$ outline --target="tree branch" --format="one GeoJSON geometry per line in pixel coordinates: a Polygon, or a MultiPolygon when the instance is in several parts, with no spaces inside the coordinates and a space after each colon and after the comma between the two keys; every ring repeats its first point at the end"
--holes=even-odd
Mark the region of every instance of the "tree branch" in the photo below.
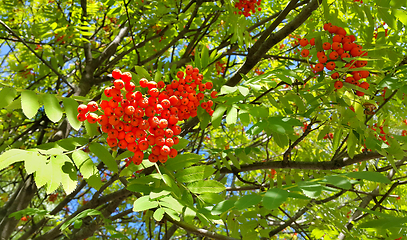
{"type": "Polygon", "coordinates": [[[330,161],[322,162],[292,162],[276,161],[258,162],[251,164],[247,164],[241,165],[239,170],[235,166],[231,166],[232,170],[230,170],[225,167],[220,170],[220,173],[229,173],[249,171],[264,169],[285,169],[322,170],[330,170],[339,169],[343,167],[377,158],[383,157],[382,155],[376,152],[369,152],[355,155],[352,159],[346,156],[341,159],[337,160],[335,159],[330,161]]]}

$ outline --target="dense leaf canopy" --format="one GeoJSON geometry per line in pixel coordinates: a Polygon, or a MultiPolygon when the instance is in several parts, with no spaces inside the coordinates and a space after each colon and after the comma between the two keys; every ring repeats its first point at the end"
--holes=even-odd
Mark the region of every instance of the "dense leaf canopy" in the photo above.
{"type": "MultiPolygon", "coordinates": [[[[276,1],[138,0],[108,1],[88,0],[46,0],[28,1],[2,0],[0,7],[0,239],[327,239],[401,239],[406,236],[407,111],[405,107],[407,88],[407,0],[286,0],[276,1]],[[147,152],[141,164],[127,163],[133,153],[107,144],[108,134],[102,132],[99,124],[77,121],[78,105],[108,99],[103,91],[113,83],[112,70],[130,72],[137,90],[143,91],[138,81],[143,78],[169,84],[189,65],[200,70],[203,83],[211,82],[218,95],[212,99],[214,113],[200,108],[188,120],[177,122],[181,129],[180,142],[174,146],[179,154],[163,163],[149,161],[147,152]],[[241,8],[244,4],[252,6],[251,12],[241,8]]],[[[211,99],[209,91],[204,101],[211,99]]]]}

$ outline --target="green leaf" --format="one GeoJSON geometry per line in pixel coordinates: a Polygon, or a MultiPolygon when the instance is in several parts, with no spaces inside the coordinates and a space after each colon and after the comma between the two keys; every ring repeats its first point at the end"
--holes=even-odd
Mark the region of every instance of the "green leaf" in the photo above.
{"type": "Polygon", "coordinates": [[[204,46],[203,45],[203,49],[201,55],[201,69],[199,70],[203,70],[208,66],[209,60],[209,52],[208,47],[204,46]]]}
{"type": "Polygon", "coordinates": [[[220,95],[233,93],[238,90],[238,87],[232,87],[225,85],[223,86],[222,87],[219,94],[220,94],[220,95]]]}
{"type": "Polygon", "coordinates": [[[135,201],[133,205],[133,211],[137,212],[146,210],[154,208],[158,206],[158,202],[154,200],[155,201],[151,201],[149,197],[150,196],[142,196],[135,201]]]}
{"type": "Polygon", "coordinates": [[[285,190],[278,188],[274,188],[269,190],[268,190],[263,197],[263,206],[268,209],[270,210],[278,208],[281,204],[285,202],[288,197],[288,192],[285,190]]]}
{"type": "Polygon", "coordinates": [[[209,180],[203,181],[205,180],[202,180],[188,184],[187,188],[192,192],[197,194],[208,193],[218,193],[223,191],[226,189],[224,185],[221,183],[217,181],[213,180],[209,180]]]}
{"type": "Polygon", "coordinates": [[[211,166],[197,166],[193,167],[187,168],[177,172],[175,175],[175,177],[178,181],[186,183],[194,182],[200,180],[202,180],[208,177],[213,174],[216,170],[211,166]]]}
{"type": "Polygon", "coordinates": [[[68,120],[70,124],[75,130],[79,130],[82,124],[77,118],[78,113],[77,110],[78,104],[74,99],[70,98],[63,98],[63,103],[66,115],[68,120]]]}
{"type": "Polygon", "coordinates": [[[227,108],[225,105],[218,105],[212,116],[212,121],[211,121],[214,128],[218,128],[222,119],[223,115],[225,112],[227,108]]]}
{"type": "Polygon", "coordinates": [[[143,68],[139,66],[136,66],[134,67],[137,73],[141,78],[145,78],[150,81],[151,79],[151,77],[147,70],[146,70],[143,68]]]}
{"type": "Polygon", "coordinates": [[[152,191],[151,191],[149,195],[151,201],[152,200],[156,199],[169,195],[171,192],[167,190],[163,190],[159,191],[156,190],[152,191]]]}
{"type": "Polygon", "coordinates": [[[342,131],[344,130],[340,127],[336,129],[334,133],[333,144],[333,149],[336,150],[339,146],[340,141],[342,136],[342,131]]]}
{"type": "Polygon", "coordinates": [[[15,212],[11,213],[8,217],[10,218],[13,217],[17,220],[21,219],[23,216],[32,215],[40,216],[44,216],[48,215],[48,211],[46,210],[34,208],[28,208],[15,212]]]}
{"type": "Polygon", "coordinates": [[[32,157],[33,153],[25,150],[17,149],[12,149],[10,150],[9,150],[0,155],[0,170],[1,170],[16,162],[24,161],[25,159],[29,159],[32,157]]]}
{"type": "Polygon", "coordinates": [[[205,130],[209,123],[211,119],[210,115],[203,109],[202,108],[198,108],[198,115],[197,115],[200,121],[200,126],[201,130],[205,130]]]}
{"type": "Polygon", "coordinates": [[[97,174],[90,176],[86,181],[89,185],[97,190],[101,189],[100,188],[103,184],[101,180],[101,177],[97,174]]]}
{"type": "Polygon", "coordinates": [[[23,112],[26,116],[26,117],[30,119],[34,117],[36,114],[40,106],[39,101],[38,95],[35,92],[27,90],[28,91],[23,91],[21,94],[21,103],[23,112]]]}
{"type": "Polygon", "coordinates": [[[256,205],[262,201],[263,197],[257,194],[250,194],[242,197],[234,203],[237,210],[241,210],[246,209],[254,205],[256,205]]]}
{"type": "Polygon", "coordinates": [[[379,229],[398,228],[405,228],[405,223],[407,223],[407,217],[395,217],[391,218],[388,218],[372,220],[367,222],[362,223],[357,226],[360,228],[372,228],[379,229]]]}
{"type": "Polygon", "coordinates": [[[49,170],[47,171],[41,171],[41,174],[38,170],[37,173],[42,175],[40,177],[47,179],[47,193],[51,193],[57,189],[61,184],[63,178],[67,185],[66,185],[68,192],[72,187],[72,183],[69,183],[67,179],[65,178],[68,177],[69,179],[69,175],[65,174],[62,170],[62,166],[63,166],[65,162],[70,162],[70,158],[65,155],[56,155],[58,156],[51,157],[47,165],[46,170],[49,170]]]}
{"type": "Polygon", "coordinates": [[[313,198],[317,198],[322,192],[323,187],[321,184],[307,181],[306,181],[298,183],[299,187],[307,197],[313,198]]]}
{"type": "Polygon", "coordinates": [[[392,12],[395,17],[406,26],[407,26],[407,11],[406,11],[402,9],[392,9],[392,12]]]}
{"type": "Polygon", "coordinates": [[[47,158],[45,155],[43,159],[38,158],[35,162],[32,162],[28,160],[25,161],[26,168],[29,169],[31,168],[32,170],[33,172],[35,169],[35,173],[34,177],[37,188],[39,188],[43,186],[49,182],[49,177],[48,175],[50,170],[50,166],[51,165],[47,164],[47,158]],[[29,165],[29,164],[33,166],[31,167],[29,165]]]}
{"type": "Polygon", "coordinates": [[[233,164],[233,166],[237,168],[238,169],[240,169],[240,167],[238,159],[234,156],[232,152],[228,152],[227,155],[233,164]]]}
{"type": "Polygon", "coordinates": [[[389,13],[387,7],[382,7],[378,6],[377,9],[378,14],[386,23],[390,28],[395,29],[396,29],[396,22],[394,16],[389,13]]]}
{"type": "Polygon", "coordinates": [[[77,215],[71,219],[67,221],[61,225],[60,230],[63,231],[71,225],[71,224],[76,222],[86,217],[96,215],[101,215],[103,214],[99,211],[95,209],[87,209],[77,215]]]}
{"type": "Polygon", "coordinates": [[[166,214],[167,214],[173,219],[177,221],[180,221],[180,218],[177,212],[172,209],[168,208],[163,208],[166,214]]]}
{"type": "Polygon", "coordinates": [[[187,146],[189,142],[188,140],[183,138],[179,138],[179,143],[173,146],[174,149],[178,150],[178,151],[183,149],[187,146]]]}
{"type": "Polygon", "coordinates": [[[15,89],[13,88],[8,87],[4,87],[0,92],[0,109],[1,109],[9,105],[14,99],[17,93],[15,89]]]}
{"type": "Polygon", "coordinates": [[[352,186],[349,180],[341,176],[337,176],[333,175],[331,176],[326,176],[325,179],[326,182],[333,185],[347,190],[351,188],[352,186]]]}
{"type": "MultiPolygon", "coordinates": [[[[77,185],[77,183],[76,179],[71,179],[75,177],[76,177],[76,170],[71,162],[66,162],[64,166],[62,167],[63,171],[65,166],[69,166],[69,170],[68,172],[64,171],[65,174],[61,174],[61,182],[65,192],[67,195],[74,191],[77,185]]],[[[62,155],[65,156],[69,159],[66,155],[62,155]]]]}
{"type": "Polygon", "coordinates": [[[237,109],[235,105],[233,105],[230,109],[226,116],[226,123],[230,125],[231,124],[236,124],[237,119],[238,115],[237,109]]]}
{"type": "Polygon", "coordinates": [[[135,154],[133,152],[126,150],[128,151],[126,151],[122,153],[118,156],[114,159],[116,160],[120,160],[131,157],[135,154]]]}
{"type": "Polygon", "coordinates": [[[182,213],[184,206],[179,203],[175,198],[170,195],[171,196],[165,196],[165,197],[160,199],[159,201],[159,205],[169,208],[177,212],[178,213],[182,213]]]}
{"type": "Polygon", "coordinates": [[[249,93],[249,89],[247,87],[239,86],[238,85],[238,89],[240,93],[244,96],[247,96],[249,93]]]}
{"type": "Polygon", "coordinates": [[[230,200],[225,200],[219,203],[212,209],[211,213],[215,215],[218,215],[223,213],[235,207],[235,202],[237,201],[233,200],[229,199],[230,200]]]}
{"type": "Polygon", "coordinates": [[[89,147],[90,150],[110,169],[108,170],[114,171],[112,172],[117,173],[118,171],[118,167],[116,162],[110,153],[105,147],[98,143],[91,143],[89,147]]]}
{"type": "Polygon", "coordinates": [[[203,157],[197,154],[189,153],[184,153],[178,155],[174,158],[167,162],[165,166],[167,169],[172,171],[184,168],[192,165],[200,161],[201,159],[203,157]]]}
{"type": "Polygon", "coordinates": [[[378,182],[388,184],[392,183],[391,182],[389,179],[380,173],[378,172],[364,171],[360,171],[362,172],[351,172],[344,174],[347,176],[352,178],[368,180],[369,181],[378,182]]]}
{"type": "Polygon", "coordinates": [[[161,82],[162,77],[162,73],[158,70],[157,69],[154,79],[154,80],[157,84],[160,80],[161,82]]]}
{"type": "Polygon", "coordinates": [[[193,166],[195,167],[190,167],[179,171],[175,174],[175,178],[180,182],[187,183],[194,182],[199,180],[203,180],[208,177],[212,175],[216,170],[211,166],[193,166]]]}
{"type": "Polygon", "coordinates": [[[194,63],[196,68],[197,67],[198,69],[202,69],[201,64],[201,62],[200,55],[197,51],[194,56],[195,58],[194,63]]]}
{"type": "Polygon", "coordinates": [[[94,123],[92,124],[87,121],[84,122],[84,123],[87,135],[90,137],[93,137],[99,135],[98,126],[98,124],[94,123]]]}
{"type": "Polygon", "coordinates": [[[88,178],[93,175],[98,173],[98,171],[95,165],[91,159],[88,154],[81,150],[77,150],[79,151],[74,151],[72,155],[72,158],[75,164],[79,169],[80,172],[85,179],[88,178]]]}
{"type": "Polygon", "coordinates": [[[154,212],[153,217],[156,221],[161,221],[163,217],[165,212],[163,208],[159,208],[154,212]]]}
{"type": "Polygon", "coordinates": [[[61,119],[62,115],[62,110],[60,105],[58,101],[54,95],[50,94],[44,94],[42,97],[44,104],[44,109],[47,116],[50,120],[54,122],[58,122],[61,119]]]}
{"type": "Polygon", "coordinates": [[[356,138],[355,134],[351,131],[347,140],[347,147],[348,155],[352,160],[355,154],[357,142],[358,139],[356,138]]]}
{"type": "Polygon", "coordinates": [[[39,170],[47,161],[47,156],[45,156],[33,151],[29,154],[28,154],[24,157],[21,158],[25,160],[24,166],[27,173],[27,174],[31,174],[39,170]]]}
{"type": "Polygon", "coordinates": [[[273,138],[279,147],[284,148],[288,145],[289,141],[288,137],[286,136],[288,135],[278,133],[276,132],[275,132],[271,135],[273,135],[273,138]]]}

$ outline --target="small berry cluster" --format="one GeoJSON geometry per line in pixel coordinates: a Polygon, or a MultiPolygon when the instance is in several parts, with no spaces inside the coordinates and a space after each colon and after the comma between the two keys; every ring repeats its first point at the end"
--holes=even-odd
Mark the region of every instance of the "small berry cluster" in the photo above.
{"type": "Polygon", "coordinates": [[[373,131],[377,131],[376,128],[378,127],[380,130],[378,137],[375,133],[375,136],[379,138],[380,140],[384,142],[388,145],[390,145],[388,141],[387,140],[386,135],[388,135],[384,130],[384,125],[385,119],[382,124],[383,125],[378,126],[377,127],[377,123],[376,123],[372,125],[374,126],[370,127],[373,131]]]}
{"type": "Polygon", "coordinates": [[[216,72],[217,70],[217,75],[222,75],[224,72],[226,68],[226,63],[219,61],[218,60],[215,64],[216,72]]]}
{"type": "MultiPolygon", "coordinates": [[[[144,153],[151,145],[151,152],[148,158],[151,162],[155,162],[159,161],[163,163],[167,161],[168,157],[173,158],[178,154],[176,149],[171,148],[180,142],[178,136],[181,132],[181,128],[177,124],[179,121],[186,120],[197,115],[197,109],[199,106],[206,110],[211,116],[214,111],[211,107],[213,106],[213,100],[203,101],[205,97],[203,92],[212,89],[213,85],[212,82],[202,83],[203,75],[199,73],[199,69],[188,65],[185,72],[178,71],[177,76],[179,80],[174,80],[170,83],[166,85],[163,81],[157,83],[143,78],[139,82],[141,88],[148,88],[146,96],[139,91],[135,91],[136,85],[131,81],[132,75],[128,72],[122,73],[117,69],[112,71],[112,76],[114,79],[114,86],[105,89],[104,93],[110,100],[101,100],[100,107],[103,113],[100,116],[95,113],[99,108],[98,104],[92,100],[86,105],[82,104],[78,106],[78,120],[83,121],[87,120],[90,123],[99,123],[103,132],[108,134],[107,143],[112,148],[117,146],[122,149],[127,149],[135,154],[133,157],[127,160],[127,164],[131,161],[137,165],[141,163],[144,157],[144,153]],[[197,87],[199,91],[197,94],[197,87]]],[[[217,91],[212,91],[211,97],[216,98],[217,91]]]]}
{"type": "MultiPolygon", "coordinates": [[[[262,11],[260,7],[257,7],[261,5],[261,0],[239,0],[239,2],[235,3],[235,8],[237,8],[239,9],[238,13],[239,15],[243,15],[246,17],[252,16],[251,15],[250,11],[251,12],[254,14],[256,12],[256,7],[258,12],[262,11]]],[[[235,13],[236,15],[236,12],[235,13]]]]}
{"type": "MultiPolygon", "coordinates": [[[[360,80],[368,77],[370,73],[365,70],[355,71],[351,69],[366,67],[368,61],[360,60],[354,60],[346,61],[352,57],[366,57],[368,53],[362,50],[362,46],[355,43],[356,39],[354,35],[347,35],[346,31],[341,27],[336,26],[326,22],[324,25],[324,30],[328,31],[331,35],[331,41],[325,42],[322,45],[323,50],[316,53],[318,61],[313,68],[314,72],[322,72],[325,68],[334,72],[330,75],[332,79],[341,79],[348,83],[355,85],[367,90],[369,87],[369,83],[365,82],[358,83],[360,80]],[[337,72],[335,70],[337,64],[336,61],[345,65],[343,67],[348,69],[348,71],[341,75],[337,72]]],[[[309,44],[311,47],[315,46],[315,39],[313,38],[309,40],[304,38],[299,41],[299,44],[303,47],[307,47],[309,44]]],[[[301,57],[310,57],[310,49],[304,48],[301,52],[301,57]]],[[[334,85],[336,89],[341,89],[343,86],[343,81],[337,80],[334,85]]],[[[356,91],[356,95],[363,96],[365,92],[356,91]]]]}

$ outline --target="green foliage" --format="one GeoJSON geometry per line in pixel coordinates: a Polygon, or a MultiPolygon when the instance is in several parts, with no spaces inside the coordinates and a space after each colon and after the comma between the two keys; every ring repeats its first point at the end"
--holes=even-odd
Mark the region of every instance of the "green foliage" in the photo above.
{"type": "MultiPolygon", "coordinates": [[[[263,0],[250,17],[240,15],[235,1],[86,1],[46,0],[22,2],[7,0],[1,4],[0,39],[1,46],[0,115],[0,227],[6,226],[6,239],[56,238],[64,234],[71,239],[87,238],[142,239],[184,238],[247,239],[396,239],[406,236],[406,197],[405,167],[407,144],[407,95],[406,1],[390,0],[340,1],[329,0],[297,2],[263,0]],[[103,89],[112,85],[112,69],[130,72],[137,91],[148,92],[138,85],[141,78],[170,84],[187,65],[197,67],[203,76],[202,83],[212,82],[218,97],[213,99],[205,92],[204,101],[213,100],[213,113],[199,107],[195,118],[177,123],[182,129],[179,144],[173,146],[179,154],[164,163],[150,163],[146,154],[140,166],[130,161],[134,153],[118,148],[110,148],[106,141],[110,136],[97,124],[81,123],[77,118],[79,104],[107,99],[103,89]],[[334,60],[341,78],[334,80],[327,69],[316,74],[310,66],[318,63],[317,53],[326,41],[332,42],[334,35],[322,30],[327,22],[343,28],[368,55],[334,60]],[[369,83],[368,90],[344,81],[344,88],[335,89],[334,82],[366,70],[371,73],[363,81],[369,83]],[[367,61],[368,65],[350,70],[345,64],[348,60],[367,61]],[[300,46],[298,40],[315,38],[315,46],[300,46]],[[308,59],[300,56],[302,48],[311,51],[308,59]]],[[[167,87],[166,92],[179,90],[167,87]]]]}

